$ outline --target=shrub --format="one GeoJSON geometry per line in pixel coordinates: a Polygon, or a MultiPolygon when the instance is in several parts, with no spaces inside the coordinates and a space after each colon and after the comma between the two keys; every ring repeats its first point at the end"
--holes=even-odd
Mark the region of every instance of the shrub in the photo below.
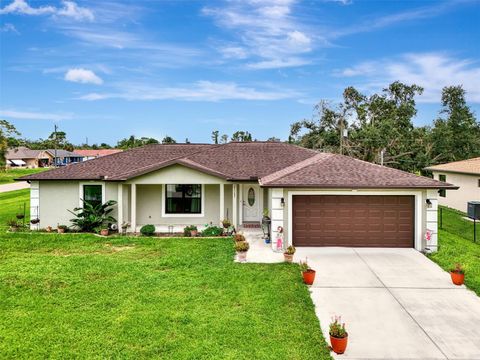
{"type": "Polygon", "coordinates": [[[202,232],[202,236],[206,237],[210,237],[215,236],[213,237],[219,236],[223,234],[223,228],[216,226],[207,226],[202,232]]]}
{"type": "Polygon", "coordinates": [[[242,242],[246,241],[245,236],[242,234],[237,233],[237,234],[234,235],[234,240],[237,242],[242,242]]]}
{"type": "Polygon", "coordinates": [[[18,220],[12,219],[7,221],[7,225],[11,227],[18,227],[19,225],[17,221],[18,220]]]}
{"type": "Polygon", "coordinates": [[[90,203],[86,202],[82,198],[83,207],[74,208],[73,211],[68,210],[76,217],[70,220],[75,227],[82,231],[87,232],[99,232],[103,226],[107,226],[112,223],[116,223],[116,219],[109,215],[113,210],[113,206],[117,204],[117,202],[113,200],[108,201],[103,204],[99,204],[93,207],[90,203]]]}
{"type": "Polygon", "coordinates": [[[339,338],[344,338],[348,336],[348,334],[346,331],[345,327],[345,323],[341,323],[341,317],[339,317],[335,316],[335,317],[332,321],[329,326],[329,333],[332,337],[339,338]]]}
{"type": "Polygon", "coordinates": [[[236,242],[235,245],[235,250],[238,252],[245,252],[249,250],[249,246],[248,242],[236,242]]]}
{"type": "Polygon", "coordinates": [[[155,233],[155,226],[150,224],[149,224],[142,226],[140,230],[140,233],[145,236],[153,236],[155,233]]]}
{"type": "Polygon", "coordinates": [[[459,274],[464,274],[465,272],[461,264],[460,263],[456,263],[454,268],[449,271],[451,272],[459,274]]]}

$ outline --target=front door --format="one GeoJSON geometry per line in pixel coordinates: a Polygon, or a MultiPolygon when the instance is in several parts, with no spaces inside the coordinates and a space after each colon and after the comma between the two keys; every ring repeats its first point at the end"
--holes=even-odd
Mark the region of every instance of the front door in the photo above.
{"type": "Polygon", "coordinates": [[[249,185],[245,184],[243,187],[243,221],[248,222],[256,222],[260,221],[261,216],[260,209],[260,187],[257,185],[249,185]]]}

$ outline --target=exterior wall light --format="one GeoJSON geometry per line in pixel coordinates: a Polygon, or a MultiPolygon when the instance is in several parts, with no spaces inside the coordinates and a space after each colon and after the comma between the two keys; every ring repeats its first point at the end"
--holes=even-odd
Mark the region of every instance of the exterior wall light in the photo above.
{"type": "Polygon", "coordinates": [[[280,199],[280,203],[283,208],[285,205],[285,201],[283,197],[280,199]]]}
{"type": "Polygon", "coordinates": [[[432,207],[432,203],[430,199],[426,199],[427,208],[431,208],[432,207]]]}

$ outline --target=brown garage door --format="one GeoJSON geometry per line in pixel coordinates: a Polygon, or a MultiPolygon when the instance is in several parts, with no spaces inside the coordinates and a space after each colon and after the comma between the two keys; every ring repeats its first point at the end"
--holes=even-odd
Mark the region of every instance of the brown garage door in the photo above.
{"type": "Polygon", "coordinates": [[[303,195],[301,196],[293,196],[293,242],[295,246],[342,246],[365,247],[414,247],[414,196],[343,196],[303,195]]]}

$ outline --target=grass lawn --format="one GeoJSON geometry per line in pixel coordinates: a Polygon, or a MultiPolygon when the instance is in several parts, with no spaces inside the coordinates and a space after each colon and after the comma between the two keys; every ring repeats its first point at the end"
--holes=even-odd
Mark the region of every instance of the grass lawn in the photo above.
{"type": "Polygon", "coordinates": [[[143,358],[156,357],[166,359],[330,359],[307,287],[302,282],[298,266],[293,264],[239,264],[232,262],[234,252],[231,239],[134,238],[130,237],[102,238],[91,235],[63,234],[0,234],[0,354],[6,358],[143,358]]]}
{"type": "Polygon", "coordinates": [[[473,222],[464,219],[465,214],[452,209],[443,208],[443,230],[439,230],[439,251],[428,256],[448,272],[458,262],[466,269],[465,284],[480,296],[480,224],[477,224],[477,243],[473,243],[473,222]]]}
{"type": "Polygon", "coordinates": [[[23,212],[23,207],[25,203],[26,217],[26,221],[27,226],[30,219],[30,189],[22,189],[24,190],[19,190],[1,193],[0,194],[0,231],[5,231],[8,227],[6,223],[8,220],[15,219],[17,212],[23,212]]]}
{"type": "Polygon", "coordinates": [[[47,168],[36,168],[32,169],[14,168],[10,168],[12,169],[8,169],[4,172],[0,172],[0,184],[3,184],[10,183],[14,182],[14,179],[19,177],[48,170],[47,168]]]}

